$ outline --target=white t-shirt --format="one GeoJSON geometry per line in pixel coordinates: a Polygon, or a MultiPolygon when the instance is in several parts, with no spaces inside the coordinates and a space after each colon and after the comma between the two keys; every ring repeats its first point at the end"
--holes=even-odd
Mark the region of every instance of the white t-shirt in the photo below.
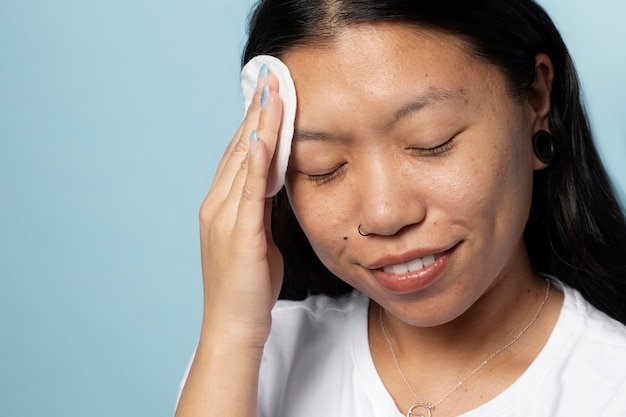
{"type": "MultiPolygon", "coordinates": [[[[279,301],[273,312],[272,330],[265,349],[261,369],[259,392],[259,417],[353,417],[403,417],[384,386],[375,368],[369,349],[367,326],[368,297],[356,292],[337,299],[321,296],[311,297],[302,302],[279,301]]],[[[517,381],[497,397],[480,407],[462,415],[464,417],[561,417],[583,416],[626,417],[626,327],[604,315],[584,300],[577,291],[564,286],[564,304],[554,331],[538,357],[517,381]]]]}

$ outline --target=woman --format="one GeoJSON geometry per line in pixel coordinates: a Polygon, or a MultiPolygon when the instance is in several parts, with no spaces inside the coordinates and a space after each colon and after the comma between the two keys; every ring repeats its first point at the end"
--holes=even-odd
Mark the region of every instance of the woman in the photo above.
{"type": "Polygon", "coordinates": [[[567,50],[547,14],[531,0],[442,1],[270,0],[260,2],[252,19],[244,63],[259,54],[275,55],[289,67],[298,93],[298,111],[285,188],[273,200],[265,199],[268,171],[283,111],[275,74],[261,74],[255,99],[219,166],[200,215],[205,305],[200,341],[178,405],[177,416],[224,415],[495,416],[626,415],[626,340],[624,300],[626,296],[626,222],[595,150],[578,93],[578,81],[567,50]],[[276,302],[282,287],[282,298],[305,300],[276,302]]]}

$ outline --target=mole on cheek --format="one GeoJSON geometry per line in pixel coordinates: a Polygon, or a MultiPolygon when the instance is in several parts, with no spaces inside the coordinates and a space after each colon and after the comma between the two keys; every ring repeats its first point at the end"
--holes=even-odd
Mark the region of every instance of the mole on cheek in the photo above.
{"type": "Polygon", "coordinates": [[[343,239],[345,241],[349,240],[348,239],[348,236],[344,236],[343,239]]]}

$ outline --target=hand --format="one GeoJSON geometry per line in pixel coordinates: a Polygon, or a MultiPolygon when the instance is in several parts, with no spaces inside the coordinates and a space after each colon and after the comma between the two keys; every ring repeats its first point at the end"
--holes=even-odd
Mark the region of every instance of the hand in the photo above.
{"type": "Polygon", "coordinates": [[[203,332],[252,347],[262,347],[267,339],[271,325],[271,309],[277,300],[283,277],[283,262],[281,254],[271,238],[271,199],[265,199],[268,170],[276,145],[282,111],[282,103],[278,95],[278,80],[270,73],[265,77],[259,77],[259,87],[245,118],[221,159],[210,190],[201,207],[200,216],[201,255],[205,302],[203,325],[203,332]],[[267,82],[267,104],[261,108],[261,90],[267,82]],[[251,134],[256,129],[259,141],[250,143],[251,134]]]}

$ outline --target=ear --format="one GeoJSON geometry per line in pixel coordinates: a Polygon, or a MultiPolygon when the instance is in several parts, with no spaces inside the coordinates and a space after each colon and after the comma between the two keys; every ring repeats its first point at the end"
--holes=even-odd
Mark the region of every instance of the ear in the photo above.
{"type": "Polygon", "coordinates": [[[532,120],[533,132],[541,130],[549,130],[549,117],[551,101],[551,93],[554,76],[554,69],[551,59],[545,54],[538,54],[535,58],[535,78],[527,99],[530,106],[532,120]]]}
{"type": "MultiPolygon", "coordinates": [[[[542,53],[535,56],[535,78],[527,98],[527,103],[533,134],[540,130],[550,131],[549,124],[551,104],[551,93],[554,76],[554,68],[551,60],[549,56],[542,53]]],[[[534,165],[535,169],[542,169],[548,166],[535,157],[534,165]]]]}

